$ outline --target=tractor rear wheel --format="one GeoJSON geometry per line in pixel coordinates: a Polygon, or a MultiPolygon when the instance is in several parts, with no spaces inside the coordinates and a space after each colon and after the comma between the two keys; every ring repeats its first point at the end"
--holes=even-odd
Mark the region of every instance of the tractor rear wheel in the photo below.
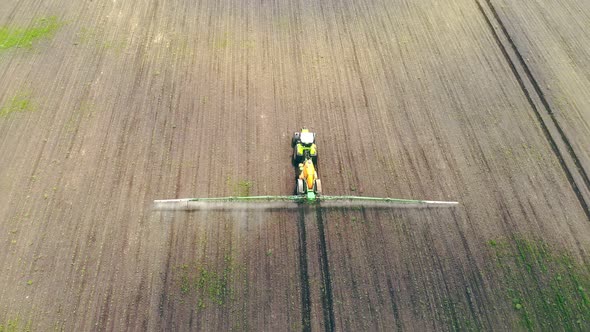
{"type": "Polygon", "coordinates": [[[316,179],[315,182],[315,192],[317,195],[321,195],[322,192],[321,181],[320,179],[316,179]]]}
{"type": "Polygon", "coordinates": [[[297,195],[303,195],[305,193],[304,190],[304,184],[302,179],[297,179],[297,195]]]}

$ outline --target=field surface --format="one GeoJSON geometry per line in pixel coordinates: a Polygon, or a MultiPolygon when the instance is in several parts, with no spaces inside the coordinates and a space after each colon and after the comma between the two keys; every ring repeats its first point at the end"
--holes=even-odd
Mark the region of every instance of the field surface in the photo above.
{"type": "Polygon", "coordinates": [[[0,4],[0,195],[0,331],[25,330],[268,330],[580,330],[590,330],[590,4],[586,1],[424,0],[123,1],[3,0],[0,4]],[[323,192],[332,195],[354,195],[460,201],[458,208],[400,208],[305,206],[299,208],[243,211],[153,211],[152,200],[169,198],[292,194],[294,187],[290,142],[292,133],[304,125],[317,132],[323,192]]]}

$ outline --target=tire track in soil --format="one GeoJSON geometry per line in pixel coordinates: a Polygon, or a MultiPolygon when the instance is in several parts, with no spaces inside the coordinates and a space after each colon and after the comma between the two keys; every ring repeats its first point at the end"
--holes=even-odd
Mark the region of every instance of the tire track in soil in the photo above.
{"type": "MultiPolygon", "coordinates": [[[[391,276],[386,276],[386,282],[387,292],[389,295],[389,300],[392,311],[393,316],[395,323],[395,331],[403,331],[403,326],[398,305],[400,299],[394,287],[391,276]]],[[[360,211],[362,216],[363,220],[369,220],[369,216],[366,210],[363,206],[360,211]]],[[[385,232],[380,224],[381,228],[381,232],[385,235],[385,232]]],[[[391,264],[388,261],[387,264],[391,264]]]]}
{"type": "Polygon", "coordinates": [[[527,81],[533,88],[536,97],[540,100],[541,104],[551,119],[551,125],[553,125],[558,133],[561,143],[565,146],[567,153],[572,160],[587,190],[590,190],[590,179],[576,154],[570,141],[556,119],[554,113],[538,83],[506,28],[504,24],[490,0],[485,0],[485,3],[501,31],[503,36],[508,42],[509,46],[517,60],[518,64],[513,61],[508,51],[508,47],[503,43],[494,26],[492,20],[486,12],[480,1],[476,0],[476,4],[491,32],[506,61],[524,94],[530,106],[533,110],[544,135],[548,141],[564,172],[588,220],[590,220],[590,209],[582,191],[577,184],[572,171],[568,166],[563,154],[560,150],[556,139],[552,134],[539,109],[533,100],[531,93],[527,88],[525,81],[527,81]],[[527,77],[522,77],[517,68],[518,65],[527,77]]]}
{"type": "Polygon", "coordinates": [[[319,260],[322,279],[321,296],[322,294],[322,304],[326,331],[334,331],[335,323],[333,304],[333,296],[331,282],[330,272],[324,227],[324,223],[322,215],[321,203],[318,202],[316,209],[316,217],[318,229],[320,253],[319,260]]]}
{"type": "Polygon", "coordinates": [[[390,298],[390,303],[395,321],[396,321],[396,330],[398,331],[402,331],[403,329],[402,323],[400,317],[398,306],[397,307],[396,301],[400,301],[399,300],[397,296],[397,292],[394,289],[393,283],[392,282],[390,278],[387,278],[387,285],[388,291],[390,298]]]}
{"type": "Polygon", "coordinates": [[[307,245],[305,223],[305,212],[303,207],[300,207],[298,213],[298,220],[297,225],[299,236],[299,254],[301,293],[301,299],[302,331],[311,331],[311,305],[309,285],[309,280],[307,256],[307,251],[306,247],[307,245]]]}
{"type": "MultiPolygon", "coordinates": [[[[173,233],[174,223],[171,223],[170,228],[171,228],[170,232],[167,237],[166,241],[166,248],[168,248],[165,260],[163,272],[161,274],[161,284],[166,285],[169,278],[169,273],[171,270],[172,250],[173,246],[173,233]]],[[[165,289],[162,289],[159,295],[158,306],[157,308],[159,316],[157,320],[161,322],[165,320],[166,291],[165,289]]]]}

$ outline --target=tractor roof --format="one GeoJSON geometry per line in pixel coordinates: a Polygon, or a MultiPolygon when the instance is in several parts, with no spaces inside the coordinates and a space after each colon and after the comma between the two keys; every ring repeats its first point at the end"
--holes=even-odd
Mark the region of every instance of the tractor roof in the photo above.
{"type": "Polygon", "coordinates": [[[310,144],[314,142],[314,134],[310,132],[301,132],[300,139],[303,144],[310,144]]]}

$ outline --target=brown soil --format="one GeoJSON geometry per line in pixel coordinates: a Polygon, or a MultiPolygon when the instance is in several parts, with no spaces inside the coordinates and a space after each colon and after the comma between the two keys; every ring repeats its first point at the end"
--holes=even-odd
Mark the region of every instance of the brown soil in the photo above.
{"type": "Polygon", "coordinates": [[[25,27],[41,17],[56,16],[64,24],[52,38],[35,42],[32,48],[0,49],[0,108],[17,95],[27,96],[34,108],[0,117],[0,326],[39,330],[192,330],[411,330],[589,328],[588,278],[590,253],[588,125],[588,19],[590,8],[583,0],[565,0],[549,5],[480,0],[432,1],[188,1],[171,4],[155,1],[9,1],[0,3],[0,25],[25,27]],[[153,199],[237,195],[288,195],[294,190],[289,143],[293,131],[305,125],[317,132],[324,193],[460,201],[458,209],[363,209],[308,206],[293,210],[242,212],[156,212],[151,209],[153,199]],[[571,284],[553,286],[562,276],[571,284]],[[548,295],[566,298],[565,305],[548,295]]]}

